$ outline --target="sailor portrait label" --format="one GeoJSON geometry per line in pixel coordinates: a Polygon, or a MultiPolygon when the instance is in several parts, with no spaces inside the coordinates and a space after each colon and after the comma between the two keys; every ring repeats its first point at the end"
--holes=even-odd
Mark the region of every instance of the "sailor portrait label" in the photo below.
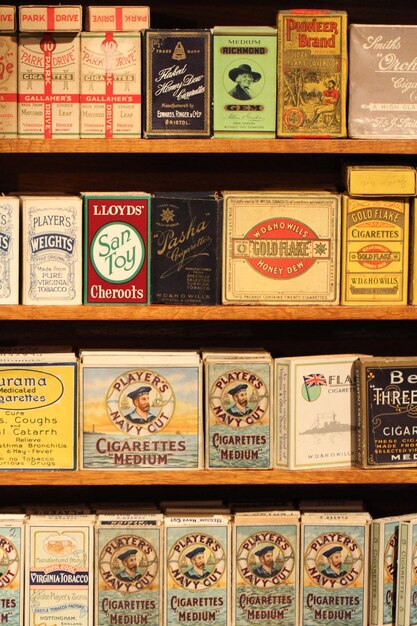
{"type": "Polygon", "coordinates": [[[384,553],[384,566],[385,572],[388,577],[390,581],[394,581],[394,577],[396,570],[397,562],[398,546],[398,542],[397,533],[393,532],[386,545],[384,553]]]}
{"type": "Polygon", "coordinates": [[[361,549],[353,537],[342,532],[334,531],[330,531],[316,537],[308,546],[305,552],[305,569],[312,582],[325,589],[342,589],[347,587],[355,582],[361,573],[363,568],[363,557],[361,549]]]}
{"type": "Polygon", "coordinates": [[[231,370],[225,372],[215,380],[210,391],[210,402],[211,412],[217,423],[236,428],[248,427],[261,423],[267,413],[269,402],[268,390],[262,378],[250,371],[242,370],[231,370]]]}
{"type": "Polygon", "coordinates": [[[113,380],[108,389],[106,400],[106,405],[108,417],[115,426],[124,433],[133,436],[145,436],[152,435],[164,429],[174,414],[176,401],[172,386],[163,376],[156,372],[144,369],[137,369],[127,371],[113,380]]]}
{"type": "Polygon", "coordinates": [[[213,536],[200,532],[195,532],[184,536],[177,540],[170,550],[168,556],[168,569],[170,577],[180,587],[189,591],[200,591],[215,586],[225,573],[226,565],[225,551],[222,546],[213,536]]]}
{"type": "Polygon", "coordinates": [[[240,574],[250,585],[261,589],[272,588],[284,583],[287,580],[294,568],[295,562],[295,557],[293,548],[289,540],[279,533],[272,531],[259,531],[247,537],[240,545],[237,554],[237,562],[240,574]]]}
{"type": "Polygon", "coordinates": [[[150,587],[158,573],[158,560],[156,552],[152,545],[145,539],[137,535],[128,534],[115,537],[104,546],[99,557],[99,565],[101,578],[109,588],[124,594],[136,593],[150,587]]]}
{"type": "Polygon", "coordinates": [[[17,576],[19,569],[19,558],[17,549],[10,540],[2,535],[0,535],[0,589],[2,589],[9,586],[17,576]]]}
{"type": "Polygon", "coordinates": [[[287,217],[276,217],[259,223],[249,230],[243,238],[235,238],[232,242],[232,255],[234,259],[244,258],[254,270],[269,278],[278,279],[290,279],[305,272],[319,259],[330,260],[330,240],[319,238],[315,232],[306,224],[298,220],[287,217]]]}

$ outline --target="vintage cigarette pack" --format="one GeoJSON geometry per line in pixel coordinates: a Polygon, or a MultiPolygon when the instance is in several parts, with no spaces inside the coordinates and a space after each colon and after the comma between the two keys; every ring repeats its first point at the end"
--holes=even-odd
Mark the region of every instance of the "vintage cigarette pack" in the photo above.
{"type": "Polygon", "coordinates": [[[415,43],[417,32],[417,25],[352,24],[350,28],[349,75],[349,105],[348,126],[349,136],[356,138],[414,138],[417,134],[417,109],[414,102],[414,85],[413,76],[416,70],[416,48],[415,43]]]}
{"type": "Polygon", "coordinates": [[[415,626],[417,623],[417,604],[416,600],[417,588],[417,519],[414,517],[408,521],[402,521],[399,527],[397,572],[396,599],[395,626],[415,626]]]}
{"type": "Polygon", "coordinates": [[[107,32],[82,32],[81,37],[81,126],[80,131],[82,137],[100,137],[104,138],[121,137],[140,137],[142,128],[141,109],[142,90],[141,85],[141,41],[139,32],[107,32]]]}
{"type": "Polygon", "coordinates": [[[340,355],[297,357],[275,359],[275,419],[276,441],[275,462],[277,466],[299,469],[350,466],[355,464],[355,422],[352,415],[352,411],[355,404],[355,389],[352,368],[357,355],[346,354],[340,355]]]}
{"type": "MultiPolygon", "coordinates": [[[[17,101],[17,78],[18,74],[17,67],[18,51],[17,36],[14,35],[0,34],[0,138],[17,138],[17,116],[18,108],[17,101]]],[[[1,6],[0,8],[0,18],[1,16],[1,6]]]]}
{"type": "Polygon", "coordinates": [[[215,137],[276,137],[276,84],[277,32],[275,28],[267,27],[226,27],[216,26],[213,31],[213,132],[215,137]]]}
{"type": "Polygon", "coordinates": [[[0,304],[19,304],[19,231],[20,218],[19,207],[19,198],[10,196],[0,196],[0,304]]]}
{"type": "Polygon", "coordinates": [[[250,626],[257,626],[261,623],[266,626],[292,626],[298,623],[298,609],[299,531],[299,512],[246,513],[235,514],[233,529],[233,567],[232,592],[233,624],[246,624],[250,626]]]}
{"type": "Polygon", "coordinates": [[[209,137],[211,132],[211,32],[207,30],[148,30],[145,35],[146,63],[146,79],[145,126],[144,135],[151,138],[162,137],[209,137]]]}
{"type": "Polygon", "coordinates": [[[222,199],[217,193],[156,193],[152,198],[151,253],[152,290],[151,302],[161,304],[219,304],[221,300],[221,259],[222,199]]]}
{"type": "Polygon", "coordinates": [[[229,516],[215,515],[217,516],[181,516],[165,518],[165,608],[165,626],[181,626],[186,623],[195,624],[206,624],[217,623],[227,626],[231,625],[230,616],[231,603],[230,598],[230,561],[231,557],[230,520],[229,516]]]}
{"type": "Polygon", "coordinates": [[[408,199],[388,199],[354,198],[343,196],[341,304],[379,305],[384,304],[406,304],[408,293],[409,207],[408,199]]]}
{"type": "Polygon", "coordinates": [[[82,248],[81,244],[82,226],[82,213],[81,198],[74,196],[21,196],[22,222],[22,239],[25,243],[22,252],[22,304],[81,304],[82,300],[81,282],[82,266],[82,248]]]}
{"type": "Polygon", "coordinates": [[[395,626],[397,568],[398,542],[399,528],[401,521],[405,521],[410,516],[398,516],[372,520],[371,529],[369,599],[369,626],[395,626]]]}
{"type": "Polygon", "coordinates": [[[44,34],[20,34],[18,48],[18,135],[24,137],[50,139],[64,137],[72,138],[80,136],[80,35],[46,33],[44,34]]]}
{"type": "Polygon", "coordinates": [[[224,251],[223,274],[223,304],[339,304],[339,263],[341,200],[339,194],[306,192],[293,193],[275,192],[224,192],[224,218],[223,239],[224,251]]]}
{"type": "Polygon", "coordinates": [[[347,191],[349,195],[355,197],[367,196],[380,197],[386,197],[391,196],[395,197],[410,196],[415,196],[417,191],[416,184],[416,171],[414,167],[408,166],[370,165],[347,165],[345,173],[347,191]]]}
{"type": "Polygon", "coordinates": [[[199,355],[190,351],[166,353],[112,352],[98,353],[83,351],[81,355],[81,411],[83,422],[83,469],[105,468],[116,470],[201,468],[202,464],[202,408],[201,367],[199,355]]]}
{"type": "Polygon", "coordinates": [[[0,468],[4,469],[71,470],[76,468],[77,418],[77,362],[74,354],[70,353],[32,354],[11,354],[3,353],[0,357],[0,430],[1,434],[0,451],[0,468]]]}
{"type": "Polygon", "coordinates": [[[409,247],[410,245],[409,264],[409,278],[408,291],[409,303],[413,305],[417,304],[417,221],[416,217],[417,207],[417,201],[414,197],[410,202],[411,213],[410,218],[410,240],[409,247]]]}
{"type": "Polygon", "coordinates": [[[417,358],[411,357],[361,357],[355,363],[355,378],[357,394],[357,410],[358,464],[364,468],[375,467],[396,467],[417,466],[417,428],[414,417],[417,403],[417,358]]]}
{"type": "Polygon", "coordinates": [[[103,193],[87,192],[83,194],[84,228],[84,303],[93,304],[115,303],[120,304],[149,304],[150,279],[150,254],[149,250],[150,230],[150,195],[142,192],[103,193]]]}
{"type": "Polygon", "coordinates": [[[94,569],[93,564],[94,516],[50,516],[32,516],[29,520],[26,533],[27,553],[25,608],[25,625],[30,626],[52,623],[57,626],[93,626],[93,593],[94,569]]]}
{"type": "Polygon", "coordinates": [[[291,9],[278,11],[278,135],[284,137],[311,136],[342,137],[346,136],[346,107],[348,64],[347,53],[347,15],[344,11],[291,9]]]}
{"type": "Polygon", "coordinates": [[[162,538],[162,515],[154,514],[138,515],[119,514],[121,515],[98,515],[95,533],[95,625],[100,626],[110,626],[114,624],[146,624],[154,626],[160,626],[162,622],[162,538]]]}
{"type": "Polygon", "coordinates": [[[23,5],[19,7],[19,31],[24,32],[80,32],[82,29],[82,5],[59,5],[55,6],[49,5],[23,5]]]}
{"type": "Polygon", "coordinates": [[[273,443],[272,386],[273,367],[271,356],[264,351],[262,358],[252,359],[250,353],[220,358],[213,355],[203,355],[205,378],[205,420],[206,442],[206,467],[211,468],[221,468],[225,469],[248,468],[269,469],[272,465],[273,443]]]}
{"type": "Polygon", "coordinates": [[[0,5],[0,33],[12,33],[16,31],[16,7],[11,5],[0,5]]]}
{"type": "Polygon", "coordinates": [[[358,626],[367,626],[367,606],[369,529],[371,519],[368,513],[331,513],[315,514],[304,514],[301,519],[301,560],[300,585],[300,623],[324,626],[332,626],[336,624],[358,626]]]}
{"type": "Polygon", "coordinates": [[[24,602],[24,580],[25,542],[25,514],[18,514],[9,513],[0,515],[0,588],[1,592],[0,601],[0,623],[15,625],[23,624],[24,602]]]}
{"type": "Polygon", "coordinates": [[[97,31],[141,31],[150,28],[150,8],[147,6],[87,6],[86,17],[86,26],[85,30],[90,32],[97,31]]]}

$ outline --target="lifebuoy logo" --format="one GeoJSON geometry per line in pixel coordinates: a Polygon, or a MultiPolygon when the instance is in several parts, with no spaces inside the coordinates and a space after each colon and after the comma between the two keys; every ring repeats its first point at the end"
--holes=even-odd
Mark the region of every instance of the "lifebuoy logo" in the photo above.
{"type": "Polygon", "coordinates": [[[232,256],[236,259],[243,258],[259,273],[269,278],[278,279],[289,279],[304,273],[319,259],[330,259],[330,239],[320,239],[315,232],[306,224],[291,218],[281,217],[266,220],[253,227],[242,239],[238,238],[233,240],[232,256]]]}

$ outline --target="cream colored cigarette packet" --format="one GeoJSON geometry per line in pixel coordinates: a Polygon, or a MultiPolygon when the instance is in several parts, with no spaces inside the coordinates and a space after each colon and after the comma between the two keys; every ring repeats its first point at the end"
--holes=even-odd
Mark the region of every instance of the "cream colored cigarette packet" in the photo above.
{"type": "Polygon", "coordinates": [[[17,35],[0,35],[0,57],[2,57],[0,64],[0,138],[16,138],[18,126],[18,96],[17,92],[18,72],[18,50],[17,35]]]}
{"type": "Polygon", "coordinates": [[[19,304],[19,229],[20,218],[19,207],[19,199],[15,197],[0,196],[0,304],[19,304]]]}
{"type": "Polygon", "coordinates": [[[19,7],[19,31],[24,32],[80,32],[82,28],[82,5],[23,5],[19,7]]]}
{"type": "Polygon", "coordinates": [[[88,6],[86,14],[86,26],[85,30],[90,32],[99,31],[141,31],[150,28],[150,8],[147,6],[88,6]]]}
{"type": "Polygon", "coordinates": [[[0,33],[10,33],[15,32],[16,28],[16,7],[9,5],[0,5],[0,33]]]}

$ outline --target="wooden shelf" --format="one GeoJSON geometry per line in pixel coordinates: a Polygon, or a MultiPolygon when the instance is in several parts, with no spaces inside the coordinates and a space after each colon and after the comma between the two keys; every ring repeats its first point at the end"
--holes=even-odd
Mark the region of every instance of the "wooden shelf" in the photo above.
{"type": "Polygon", "coordinates": [[[149,154],[156,153],[162,154],[175,153],[240,153],[331,154],[417,154],[417,140],[385,140],[321,139],[317,138],[299,139],[165,139],[158,140],[130,139],[62,139],[49,140],[20,138],[22,139],[0,139],[0,153],[28,153],[32,154],[53,153],[143,153],[149,154]]]}
{"type": "Polygon", "coordinates": [[[291,471],[285,470],[184,470],[136,470],[129,471],[107,470],[51,471],[0,471],[0,485],[77,486],[112,485],[243,485],[300,485],[405,484],[417,484],[417,469],[394,469],[364,470],[357,468],[333,469],[291,471]]]}
{"type": "Polygon", "coordinates": [[[101,320],[105,321],[138,320],[154,321],[207,320],[251,320],[255,321],[322,320],[409,320],[417,319],[417,306],[319,306],[260,306],[256,305],[238,306],[185,306],[163,305],[101,305],[59,306],[45,305],[41,306],[21,305],[14,306],[0,305],[0,320],[101,320]]]}

